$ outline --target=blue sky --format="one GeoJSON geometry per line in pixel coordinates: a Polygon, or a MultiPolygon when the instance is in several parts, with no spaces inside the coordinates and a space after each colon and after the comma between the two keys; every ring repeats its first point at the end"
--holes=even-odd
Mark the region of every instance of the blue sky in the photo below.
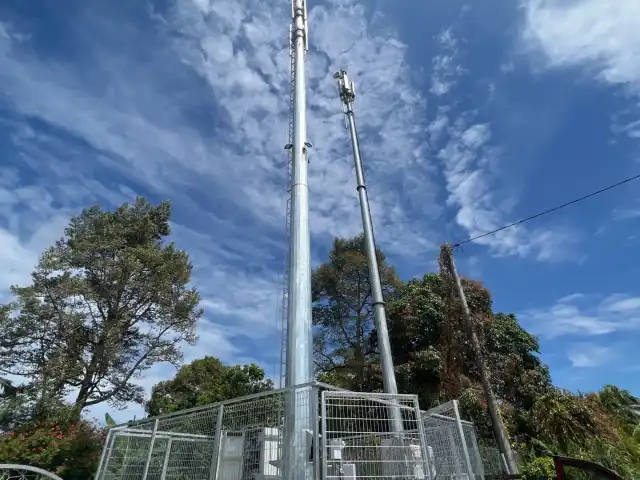
{"type": "MultiPolygon", "coordinates": [[[[227,362],[259,362],[272,375],[279,357],[278,308],[282,275],[289,65],[287,38],[290,9],[287,0],[163,0],[155,2],[61,0],[57,2],[7,0],[0,3],[0,265],[0,298],[8,299],[8,285],[26,282],[39,253],[61,235],[70,215],[95,202],[109,208],[140,195],[174,201],[174,240],[191,254],[195,266],[194,283],[202,293],[206,317],[199,327],[200,343],[185,350],[187,361],[210,353],[227,362]]],[[[323,260],[334,236],[355,235],[360,228],[350,146],[331,74],[345,68],[358,84],[356,106],[377,239],[404,280],[434,270],[438,244],[463,240],[615,182],[640,171],[640,28],[640,2],[630,0],[523,0],[518,2],[438,0],[432,1],[309,0],[311,49],[308,58],[310,170],[312,249],[315,264],[323,260]]],[[[638,184],[631,184],[564,210],[467,245],[457,254],[460,272],[483,281],[493,294],[496,310],[516,313],[526,328],[539,336],[556,385],[588,391],[611,381],[640,394],[640,264],[636,252],[640,242],[640,199],[638,184]]],[[[170,367],[158,366],[139,380],[147,387],[174,374],[170,367]]],[[[142,413],[138,407],[113,415],[122,420],[142,413]]],[[[108,407],[102,405],[91,412],[101,416],[108,407]]]]}

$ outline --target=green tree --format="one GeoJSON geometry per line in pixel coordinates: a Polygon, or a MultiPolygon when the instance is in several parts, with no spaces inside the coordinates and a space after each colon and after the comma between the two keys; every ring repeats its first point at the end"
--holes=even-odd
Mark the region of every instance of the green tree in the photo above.
{"type": "MultiPolygon", "coordinates": [[[[640,478],[639,418],[637,412],[640,401],[629,393],[614,386],[606,386],[599,393],[574,395],[557,389],[552,386],[548,367],[540,360],[538,339],[521,327],[515,315],[494,312],[491,293],[479,282],[463,278],[462,283],[489,373],[489,379],[499,405],[499,413],[510,435],[510,440],[518,446],[525,478],[533,478],[552,472],[551,455],[558,454],[587,458],[619,472],[623,478],[640,478]]],[[[480,442],[495,446],[479,373],[470,345],[458,298],[452,294],[446,278],[435,272],[403,283],[398,280],[390,266],[384,264],[383,282],[385,287],[390,339],[399,392],[418,394],[423,409],[455,398],[459,399],[465,416],[474,422],[480,433],[480,442]]],[[[320,379],[341,387],[364,392],[381,388],[380,373],[377,367],[377,339],[371,316],[366,260],[356,240],[336,240],[328,262],[313,272],[315,359],[320,379]]]]}
{"type": "Polygon", "coordinates": [[[613,385],[605,385],[599,392],[591,395],[592,400],[598,402],[602,408],[611,414],[623,429],[632,436],[638,432],[638,426],[640,423],[640,413],[637,412],[640,405],[640,398],[636,397],[626,390],[621,389],[613,385]]]}
{"type": "Polygon", "coordinates": [[[51,418],[67,418],[71,410],[68,404],[58,397],[46,398],[41,398],[40,393],[30,388],[22,388],[16,395],[0,399],[0,432],[6,432],[18,429],[25,425],[35,424],[51,418]]]}
{"type": "Polygon", "coordinates": [[[532,407],[536,399],[550,390],[551,386],[551,381],[548,367],[541,362],[539,355],[540,348],[538,339],[522,328],[514,315],[498,313],[482,324],[481,334],[483,338],[484,355],[491,371],[491,382],[496,395],[500,398],[519,408],[528,410],[532,407]]]}
{"type": "Polygon", "coordinates": [[[215,357],[207,356],[182,367],[173,379],[156,384],[153,388],[150,400],[146,405],[147,412],[153,416],[240,397],[273,389],[273,382],[265,377],[265,372],[257,364],[226,366],[215,357]]]}
{"type": "MultiPolygon", "coordinates": [[[[471,395],[481,402],[483,395],[478,385],[479,376],[468,341],[459,308],[449,300],[445,283],[440,275],[435,273],[411,280],[400,289],[388,307],[390,339],[397,372],[399,388],[419,395],[422,405],[426,408],[445,400],[471,395]]],[[[479,282],[463,279],[463,285],[484,351],[485,360],[491,374],[491,383],[498,398],[511,404],[529,408],[536,396],[546,392],[551,387],[548,369],[539,360],[537,339],[522,329],[514,315],[493,314],[491,295],[479,282]]]]}
{"type": "Polygon", "coordinates": [[[607,386],[599,393],[586,395],[582,394],[574,394],[558,389],[553,389],[536,399],[532,408],[526,412],[527,422],[527,435],[533,450],[539,454],[558,454],[589,459],[615,471],[623,478],[640,478],[640,446],[624,429],[608,401],[613,390],[625,393],[615,387],[607,386]]]}
{"type": "MultiPolygon", "coordinates": [[[[376,348],[372,335],[374,331],[374,321],[369,272],[364,246],[364,237],[362,235],[349,239],[335,239],[327,262],[317,267],[312,274],[312,289],[314,336],[314,358],[317,371],[320,375],[320,379],[331,381],[339,386],[355,390],[370,390],[378,387],[380,382],[376,348]]],[[[377,254],[383,293],[387,299],[401,283],[392,267],[386,263],[385,255],[378,249],[377,254]]]]}
{"type": "Polygon", "coordinates": [[[75,389],[74,414],[77,419],[84,407],[107,402],[117,408],[130,401],[142,401],[143,390],[133,382],[143,371],[160,362],[179,364],[182,358],[180,346],[183,342],[195,343],[195,326],[201,314],[198,291],[188,286],[192,269],[187,253],[164,241],[170,234],[171,205],[165,201],[156,206],[139,197],[133,205],[125,204],[114,211],[105,211],[97,206],[84,210],[81,215],[72,218],[64,236],[42,255],[32,275],[32,285],[11,288],[17,300],[12,307],[16,313],[0,317],[5,334],[0,365],[5,373],[20,374],[32,379],[31,387],[39,391],[39,399],[60,398],[71,389],[75,389]]]}
{"type": "Polygon", "coordinates": [[[401,287],[387,307],[391,348],[397,375],[398,386],[401,391],[418,394],[423,407],[427,408],[439,402],[441,397],[442,381],[445,369],[445,363],[448,356],[442,343],[447,317],[446,306],[442,293],[442,280],[438,274],[429,274],[420,279],[411,280],[401,287]]]}

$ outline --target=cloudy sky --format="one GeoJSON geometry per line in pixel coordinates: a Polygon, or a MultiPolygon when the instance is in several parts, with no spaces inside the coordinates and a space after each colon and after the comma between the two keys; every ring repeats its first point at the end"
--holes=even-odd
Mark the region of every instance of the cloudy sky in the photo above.
{"type": "MultiPolygon", "coordinates": [[[[195,266],[194,283],[202,293],[206,317],[200,326],[200,344],[186,350],[187,361],[210,353],[229,363],[257,361],[273,376],[279,354],[278,309],[283,263],[289,57],[287,36],[291,10],[287,0],[30,1],[6,0],[0,3],[0,298],[7,300],[9,285],[25,283],[39,253],[61,235],[69,216],[96,202],[108,209],[143,194],[154,201],[171,199],[174,206],[173,236],[178,245],[190,252],[195,266]]],[[[524,0],[519,1],[469,0],[309,0],[310,48],[308,59],[310,170],[312,250],[315,264],[323,260],[333,237],[356,234],[360,228],[350,146],[331,74],[345,68],[358,83],[357,113],[378,241],[405,280],[432,271],[440,242],[458,242],[637,174],[640,169],[640,2],[634,0],[524,0]]],[[[496,310],[517,313],[524,326],[541,338],[543,359],[550,364],[555,384],[574,390],[591,390],[611,381],[640,394],[640,263],[639,259],[640,181],[465,246],[457,255],[461,273],[484,281],[494,295],[496,310]]],[[[154,368],[142,381],[148,386],[173,374],[171,367],[154,368]]],[[[121,421],[142,413],[138,407],[113,415],[121,421]]],[[[108,406],[92,411],[100,416],[108,406]]]]}

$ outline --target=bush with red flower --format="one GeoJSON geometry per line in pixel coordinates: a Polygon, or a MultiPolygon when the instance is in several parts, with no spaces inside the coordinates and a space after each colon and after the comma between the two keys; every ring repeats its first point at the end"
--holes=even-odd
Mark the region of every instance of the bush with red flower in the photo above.
{"type": "Polygon", "coordinates": [[[28,424],[14,430],[0,434],[0,462],[5,463],[23,464],[38,467],[54,473],[65,480],[86,480],[92,478],[97,468],[105,435],[105,431],[84,420],[77,422],[46,420],[28,424]]]}

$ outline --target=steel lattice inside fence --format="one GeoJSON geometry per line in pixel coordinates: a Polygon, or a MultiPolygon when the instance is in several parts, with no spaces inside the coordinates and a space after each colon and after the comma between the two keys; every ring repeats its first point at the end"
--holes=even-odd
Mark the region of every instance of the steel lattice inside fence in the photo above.
{"type": "Polygon", "coordinates": [[[282,466],[304,463],[308,478],[339,479],[481,479],[485,473],[484,456],[478,445],[473,425],[460,419],[457,402],[453,401],[426,412],[420,412],[416,395],[395,395],[338,391],[326,385],[314,383],[294,390],[283,389],[140,421],[112,428],[109,433],[96,480],[272,480],[284,478],[282,466]],[[402,418],[402,430],[395,429],[389,413],[393,408],[399,410],[402,418]],[[303,436],[287,435],[288,431],[301,425],[311,426],[303,436]],[[285,412],[291,412],[291,417],[285,418],[285,412]]]}

